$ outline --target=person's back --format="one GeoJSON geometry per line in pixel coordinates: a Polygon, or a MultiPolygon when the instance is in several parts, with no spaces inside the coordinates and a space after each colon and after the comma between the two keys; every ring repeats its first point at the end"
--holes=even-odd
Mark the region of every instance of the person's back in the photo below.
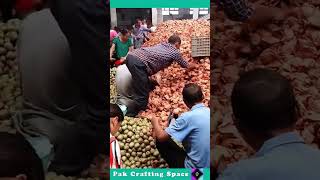
{"type": "Polygon", "coordinates": [[[25,101],[40,108],[45,109],[50,112],[63,117],[73,119],[77,116],[81,115],[80,111],[81,107],[79,105],[81,101],[77,92],[79,92],[74,86],[72,82],[69,78],[68,72],[71,65],[71,57],[68,42],[58,25],[50,10],[45,8],[44,10],[31,14],[24,19],[19,37],[18,48],[18,55],[19,67],[21,74],[23,94],[25,101]]]}
{"type": "Polygon", "coordinates": [[[182,92],[184,101],[186,105],[191,111],[184,113],[173,122],[165,129],[166,133],[172,137],[175,141],[182,142],[186,153],[186,156],[183,163],[185,168],[210,168],[210,109],[202,103],[204,97],[200,86],[191,83],[191,84],[186,84],[182,92]]]}
{"type": "Polygon", "coordinates": [[[188,154],[187,160],[185,162],[186,167],[195,167],[194,166],[204,168],[209,167],[210,151],[210,109],[202,104],[197,104],[188,112],[183,114],[181,118],[188,120],[188,128],[192,129],[190,132],[182,142],[188,154]]]}
{"type": "Polygon", "coordinates": [[[146,58],[148,58],[150,62],[148,63],[154,63],[156,64],[161,62],[161,59],[158,57],[163,57],[169,60],[167,61],[166,62],[166,66],[168,66],[172,63],[174,59],[172,58],[170,53],[176,53],[176,52],[173,48],[173,46],[168,43],[162,43],[157,45],[148,47],[143,47],[138,49],[132,50],[134,51],[130,54],[141,54],[146,58]]]}
{"type": "Polygon", "coordinates": [[[311,146],[306,145],[304,141],[299,134],[295,132],[295,124],[298,118],[297,105],[293,89],[289,81],[278,73],[267,69],[257,69],[244,73],[236,83],[233,89],[231,98],[234,117],[234,123],[244,139],[256,152],[255,156],[249,159],[240,161],[232,165],[225,170],[219,178],[219,180],[287,180],[316,180],[320,179],[320,173],[318,165],[320,161],[320,151],[312,148],[311,146]]]}
{"type": "Polygon", "coordinates": [[[306,179],[311,180],[320,180],[320,171],[318,171],[320,159],[320,151],[309,146],[305,144],[303,140],[296,134],[291,133],[289,134],[285,134],[281,137],[277,137],[273,139],[268,141],[263,150],[258,152],[255,157],[245,160],[240,161],[229,167],[225,170],[219,180],[282,180],[286,179],[295,180],[302,180],[306,179]]]}
{"type": "Polygon", "coordinates": [[[180,48],[181,41],[179,37],[178,39],[178,36],[171,36],[169,39],[169,43],[163,43],[153,46],[149,47],[145,47],[133,50],[132,52],[129,52],[129,55],[132,55],[139,58],[147,67],[147,68],[149,75],[152,75],[163,69],[168,67],[169,66],[175,61],[179,64],[184,68],[188,67],[188,63],[184,60],[179,51],[177,47],[175,47],[175,43],[178,43],[180,48]],[[173,43],[170,43],[170,38],[172,37],[173,38],[177,38],[177,40],[172,40],[173,43]]]}

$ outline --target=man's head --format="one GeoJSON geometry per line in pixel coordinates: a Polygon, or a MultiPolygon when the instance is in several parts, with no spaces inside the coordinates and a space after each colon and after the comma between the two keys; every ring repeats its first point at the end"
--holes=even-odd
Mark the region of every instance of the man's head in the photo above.
{"type": "Polygon", "coordinates": [[[130,35],[128,30],[126,29],[121,29],[120,32],[120,36],[121,40],[126,42],[129,38],[130,35]]]}
{"type": "Polygon", "coordinates": [[[235,85],[233,90],[231,99],[235,123],[239,130],[250,145],[249,134],[253,137],[262,136],[260,137],[271,138],[274,134],[274,132],[289,131],[293,128],[297,119],[296,102],[292,87],[287,79],[274,71],[266,69],[255,69],[257,70],[250,71],[242,75],[235,85]]]}
{"type": "Polygon", "coordinates": [[[173,35],[169,37],[168,42],[173,45],[178,49],[180,49],[181,41],[180,37],[177,35],[173,35]]]}
{"type": "Polygon", "coordinates": [[[137,27],[141,27],[142,23],[142,20],[139,18],[137,18],[135,22],[135,26],[137,27]]]}
{"type": "Polygon", "coordinates": [[[121,109],[118,105],[114,104],[110,104],[110,130],[111,134],[115,135],[116,131],[117,133],[121,125],[121,123],[124,119],[124,117],[123,113],[121,109]]]}
{"type": "Polygon", "coordinates": [[[40,159],[33,148],[29,143],[22,135],[18,134],[12,134],[1,132],[0,135],[0,179],[6,178],[4,179],[21,180],[45,180],[44,173],[42,163],[40,159]]]}
{"type": "Polygon", "coordinates": [[[190,109],[195,105],[202,102],[204,97],[202,92],[201,87],[196,84],[192,83],[186,85],[185,86],[182,92],[184,102],[189,109],[190,109]]]}

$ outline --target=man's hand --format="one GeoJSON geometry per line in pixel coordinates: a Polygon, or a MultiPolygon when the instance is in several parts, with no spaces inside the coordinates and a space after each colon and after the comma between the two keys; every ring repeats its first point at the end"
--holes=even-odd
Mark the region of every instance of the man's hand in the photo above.
{"type": "Polygon", "coordinates": [[[188,69],[192,70],[197,68],[197,65],[194,63],[190,63],[190,64],[188,68],[188,69]]]}
{"type": "Polygon", "coordinates": [[[295,15],[296,11],[295,9],[291,8],[283,9],[285,8],[279,8],[269,7],[261,5],[256,5],[255,8],[254,12],[250,18],[248,20],[250,27],[254,29],[260,26],[267,24],[272,20],[283,20],[288,17],[291,16],[295,15]]]}
{"type": "Polygon", "coordinates": [[[120,60],[121,64],[122,62],[123,64],[126,59],[126,57],[121,57],[120,60]]]}
{"type": "Polygon", "coordinates": [[[152,92],[156,87],[157,86],[159,86],[158,82],[154,79],[152,78],[150,78],[150,87],[152,92]]]}
{"type": "Polygon", "coordinates": [[[159,118],[158,118],[153,115],[149,115],[148,118],[149,119],[151,120],[151,123],[153,127],[153,132],[157,140],[159,140],[161,142],[168,140],[170,137],[167,133],[167,132],[162,129],[159,123],[159,118]]]}
{"type": "Polygon", "coordinates": [[[159,73],[155,75],[156,80],[159,85],[161,84],[161,75],[159,73]]]}
{"type": "Polygon", "coordinates": [[[187,70],[186,69],[186,73],[188,73],[193,70],[197,68],[198,66],[194,63],[190,63],[187,70]]]}
{"type": "MultiPolygon", "coordinates": [[[[153,115],[149,115],[147,118],[151,120],[152,127],[154,127],[156,126],[154,124],[158,123],[158,121],[153,115]]],[[[153,138],[156,139],[157,139],[156,132],[154,129],[155,128],[153,128],[152,135],[153,138]]]]}
{"type": "Polygon", "coordinates": [[[153,115],[149,115],[148,118],[149,119],[151,120],[151,123],[154,127],[155,124],[159,123],[157,118],[153,115]]]}
{"type": "Polygon", "coordinates": [[[281,21],[286,19],[287,18],[291,16],[299,17],[299,11],[300,13],[299,9],[301,8],[281,8],[283,9],[278,9],[280,10],[276,13],[278,14],[275,14],[274,19],[277,20],[281,21]]]}

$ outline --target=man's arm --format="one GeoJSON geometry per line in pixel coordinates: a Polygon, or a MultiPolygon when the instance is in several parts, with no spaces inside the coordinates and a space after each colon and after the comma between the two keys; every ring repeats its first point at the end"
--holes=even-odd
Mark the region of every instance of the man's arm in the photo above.
{"type": "Polygon", "coordinates": [[[187,73],[195,69],[196,67],[197,69],[197,65],[194,63],[188,63],[185,59],[184,61],[183,57],[179,54],[177,58],[176,59],[177,62],[181,67],[186,68],[187,68],[186,74],[187,73]]]}
{"type": "Polygon", "coordinates": [[[181,115],[180,117],[176,119],[173,123],[169,125],[169,127],[164,130],[160,127],[158,119],[154,118],[151,118],[152,124],[153,126],[154,124],[154,132],[159,141],[164,141],[171,137],[175,140],[179,142],[182,142],[189,134],[192,130],[192,128],[184,115],[181,115]]]}
{"type": "MultiPolygon", "coordinates": [[[[129,52],[133,51],[134,47],[133,49],[133,45],[132,44],[129,48],[129,52]]],[[[130,41],[131,41],[131,40],[130,39],[130,41]]]]}
{"type": "Polygon", "coordinates": [[[197,69],[197,65],[194,63],[189,63],[185,60],[183,58],[180,53],[177,55],[176,54],[176,58],[175,58],[178,64],[183,68],[187,68],[186,74],[187,73],[195,69],[196,67],[197,69]]]}
{"type": "Polygon", "coordinates": [[[147,28],[142,26],[141,29],[142,27],[142,31],[145,31],[151,33],[151,29],[147,28]]]}
{"type": "Polygon", "coordinates": [[[269,7],[268,6],[256,5],[254,9],[250,7],[246,4],[244,0],[221,0],[217,3],[222,6],[226,15],[228,16],[228,18],[234,21],[241,21],[247,23],[252,26],[254,27],[262,25],[273,19],[280,17],[287,17],[287,16],[292,14],[293,13],[293,9],[284,9],[269,7]]]}
{"type": "MultiPolygon", "coordinates": [[[[133,50],[133,46],[131,43],[131,47],[130,45],[129,50],[127,54],[125,55],[127,56],[121,57],[120,62],[123,63],[126,59],[130,51],[131,52],[133,50]]],[[[130,40],[131,42],[131,39],[130,40]]]]}
{"type": "Polygon", "coordinates": [[[173,56],[175,57],[173,57],[176,62],[183,68],[188,68],[189,64],[186,60],[185,61],[179,52],[178,52],[173,56]]]}
{"type": "Polygon", "coordinates": [[[129,50],[126,56],[127,56],[129,52],[130,52],[134,49],[133,44],[133,40],[134,39],[130,38],[127,40],[130,42],[129,46],[129,50]]]}
{"type": "Polygon", "coordinates": [[[289,16],[293,15],[293,16],[297,15],[297,9],[293,8],[279,8],[271,7],[260,5],[256,5],[254,10],[251,16],[247,21],[248,24],[254,28],[266,24],[275,19],[278,20],[283,20],[289,16]]]}
{"type": "Polygon", "coordinates": [[[110,50],[110,61],[111,61],[113,54],[115,50],[115,44],[113,42],[110,50]]]}
{"type": "Polygon", "coordinates": [[[162,129],[157,118],[153,117],[149,118],[151,119],[152,127],[153,125],[153,130],[155,134],[156,138],[159,142],[163,142],[169,139],[170,137],[170,136],[167,132],[162,129]]]}
{"type": "Polygon", "coordinates": [[[228,17],[230,19],[234,21],[245,21],[250,17],[252,13],[252,9],[249,7],[247,5],[244,0],[218,0],[218,5],[221,5],[223,8],[225,13],[228,17]]]}

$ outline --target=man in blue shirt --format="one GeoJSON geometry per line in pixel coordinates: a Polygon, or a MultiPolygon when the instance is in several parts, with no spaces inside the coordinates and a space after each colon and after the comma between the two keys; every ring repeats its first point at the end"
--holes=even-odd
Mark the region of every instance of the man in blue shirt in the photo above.
{"type": "Polygon", "coordinates": [[[200,86],[193,84],[187,84],[184,88],[182,93],[183,95],[183,99],[186,105],[191,111],[187,112],[183,114],[172,123],[169,127],[164,130],[160,127],[159,122],[156,118],[152,118],[152,123],[156,137],[156,145],[161,155],[161,157],[165,159],[168,164],[170,168],[210,168],[210,109],[200,102],[204,101],[203,100],[203,94],[200,86]],[[173,140],[175,140],[182,143],[184,147],[184,150],[177,145],[173,140]]]}
{"type": "Polygon", "coordinates": [[[288,80],[279,74],[270,70],[264,69],[257,69],[252,71],[245,73],[235,85],[232,94],[232,105],[234,116],[234,123],[248,144],[252,146],[257,152],[253,158],[240,161],[229,167],[220,175],[219,180],[320,180],[320,175],[319,167],[320,159],[320,151],[308,146],[298,134],[294,132],[295,124],[298,118],[297,105],[292,86],[288,80]]]}

